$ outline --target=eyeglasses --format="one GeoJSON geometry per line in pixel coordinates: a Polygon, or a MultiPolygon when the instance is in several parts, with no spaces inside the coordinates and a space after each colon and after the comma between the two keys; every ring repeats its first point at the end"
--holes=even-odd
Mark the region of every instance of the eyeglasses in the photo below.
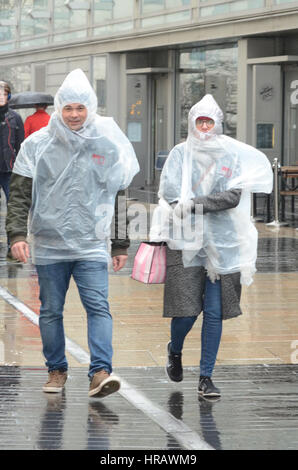
{"type": "Polygon", "coordinates": [[[207,127],[211,127],[215,124],[213,119],[197,119],[196,124],[197,126],[202,127],[203,127],[204,122],[207,126],[207,127]]]}

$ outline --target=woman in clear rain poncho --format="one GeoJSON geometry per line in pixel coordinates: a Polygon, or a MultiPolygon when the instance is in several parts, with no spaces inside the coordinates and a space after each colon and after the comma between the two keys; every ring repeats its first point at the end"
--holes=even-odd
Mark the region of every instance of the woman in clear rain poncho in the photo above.
{"type": "MultiPolygon", "coordinates": [[[[88,328],[88,341],[91,358],[89,372],[91,382],[89,396],[103,396],[116,390],[120,385],[116,378],[111,379],[112,363],[112,320],[107,299],[108,291],[107,263],[110,259],[109,250],[110,229],[117,192],[126,188],[140,169],[132,146],[113,119],[97,115],[97,98],[85,74],[78,68],[67,76],[55,96],[55,111],[52,115],[48,126],[34,133],[25,140],[18,155],[13,173],[12,186],[7,218],[7,230],[11,238],[13,256],[21,261],[26,262],[29,255],[29,249],[26,241],[28,213],[30,209],[30,239],[32,258],[37,270],[40,288],[41,307],[39,321],[44,353],[49,373],[49,380],[42,390],[55,393],[63,388],[66,379],[67,361],[65,355],[65,343],[63,327],[63,306],[71,275],[77,284],[83,304],[87,312],[88,328]]],[[[115,242],[112,248],[113,267],[117,270],[124,266],[127,256],[125,251],[115,242]]]]}
{"type": "Polygon", "coordinates": [[[222,320],[238,316],[242,313],[240,307],[241,284],[250,284],[255,270],[257,247],[257,232],[251,221],[250,212],[251,192],[271,193],[272,189],[272,168],[266,156],[254,148],[222,134],[223,113],[211,95],[206,95],[200,102],[193,106],[189,114],[187,142],[176,145],[169,154],[161,175],[159,194],[159,204],[153,215],[150,237],[151,241],[167,241],[167,273],[164,296],[164,317],[172,317],[171,328],[171,340],[168,345],[168,361],[166,369],[170,380],[181,381],[183,377],[182,361],[182,351],[184,340],[201,311],[203,311],[203,322],[202,326],[199,394],[206,396],[217,396],[221,393],[214,385],[211,378],[221,338],[222,320]]]}

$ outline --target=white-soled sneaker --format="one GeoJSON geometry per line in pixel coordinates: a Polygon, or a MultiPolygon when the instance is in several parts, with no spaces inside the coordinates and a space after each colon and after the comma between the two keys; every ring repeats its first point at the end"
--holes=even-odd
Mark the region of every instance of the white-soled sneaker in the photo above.
{"type": "Polygon", "coordinates": [[[221,395],[220,390],[216,387],[214,385],[210,377],[205,376],[201,376],[199,382],[198,391],[199,395],[206,397],[220,397],[221,395]]]}
{"type": "Polygon", "coordinates": [[[53,393],[58,393],[62,391],[64,387],[65,383],[67,379],[67,371],[54,370],[49,372],[48,379],[47,383],[43,386],[43,390],[44,392],[53,393]]]}

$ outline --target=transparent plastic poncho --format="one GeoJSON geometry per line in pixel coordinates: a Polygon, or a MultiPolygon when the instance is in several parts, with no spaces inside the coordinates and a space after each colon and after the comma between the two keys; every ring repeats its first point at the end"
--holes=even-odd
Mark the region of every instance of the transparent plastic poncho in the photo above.
{"type": "Polygon", "coordinates": [[[210,278],[215,279],[221,274],[227,274],[237,272],[241,272],[241,283],[249,285],[256,270],[257,244],[257,231],[251,220],[251,193],[271,193],[273,178],[271,165],[265,154],[248,145],[222,134],[222,125],[223,113],[211,95],[206,95],[201,101],[192,107],[189,114],[187,140],[173,148],[166,161],[160,178],[159,203],[153,214],[150,235],[151,241],[166,241],[171,249],[182,250],[184,266],[204,266],[207,270],[210,278]],[[203,214],[202,207],[196,208],[196,215],[187,209],[190,200],[196,197],[220,193],[232,189],[241,189],[241,198],[236,208],[203,214]],[[201,116],[212,118],[216,124],[207,134],[196,129],[196,119],[201,116]],[[177,206],[174,210],[170,204],[177,201],[184,215],[182,219],[177,215],[177,206]]]}
{"type": "Polygon", "coordinates": [[[132,145],[112,118],[98,116],[97,111],[97,98],[86,76],[81,70],[77,69],[69,73],[55,96],[55,111],[52,115],[48,126],[33,134],[24,141],[17,157],[13,172],[33,179],[32,200],[29,222],[29,229],[32,260],[34,264],[49,264],[61,261],[84,259],[103,261],[109,261],[109,240],[111,233],[111,223],[114,211],[115,197],[118,191],[127,188],[134,176],[140,170],[132,145]],[[62,110],[64,106],[72,103],[80,103],[87,107],[88,114],[83,126],[79,131],[72,131],[62,120],[62,110]]]}

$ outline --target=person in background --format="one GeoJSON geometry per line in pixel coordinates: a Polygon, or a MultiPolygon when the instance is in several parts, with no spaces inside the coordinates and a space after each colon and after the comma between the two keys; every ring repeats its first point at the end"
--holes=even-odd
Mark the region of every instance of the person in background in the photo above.
{"type": "Polygon", "coordinates": [[[30,135],[43,127],[47,126],[50,118],[50,115],[46,112],[47,106],[46,104],[36,104],[35,106],[36,112],[33,114],[27,117],[24,123],[25,137],[26,138],[30,135]]]}
{"type": "MultiPolygon", "coordinates": [[[[24,139],[24,127],[22,119],[20,115],[9,107],[9,101],[11,97],[11,90],[10,85],[6,82],[1,80],[0,83],[0,186],[4,191],[6,198],[6,202],[8,202],[9,195],[10,181],[16,156],[24,139]]],[[[13,261],[10,251],[9,237],[7,241],[8,245],[7,261],[13,261]]]]}

